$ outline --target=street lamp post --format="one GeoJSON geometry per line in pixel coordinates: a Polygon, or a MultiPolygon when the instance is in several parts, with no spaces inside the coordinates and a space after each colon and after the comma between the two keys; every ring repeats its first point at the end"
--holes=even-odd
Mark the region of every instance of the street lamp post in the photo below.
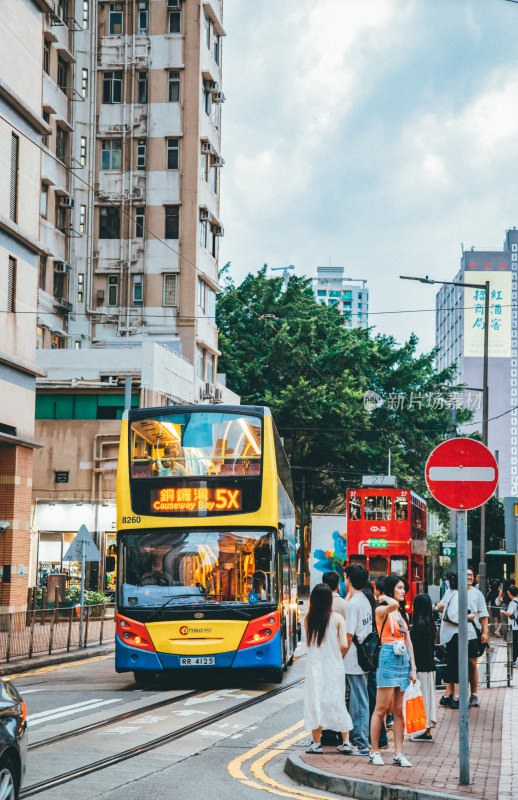
{"type": "MultiPolygon", "coordinates": [[[[400,276],[401,279],[414,280],[422,283],[431,284],[451,285],[463,288],[471,288],[483,290],[485,294],[484,317],[484,338],[483,361],[483,385],[482,436],[483,444],[488,447],[488,345],[489,323],[489,306],[490,282],[486,281],[482,284],[466,283],[450,281],[443,281],[426,278],[404,276],[400,276]]],[[[486,546],[486,517],[484,504],[481,508],[480,539],[479,584],[479,588],[485,597],[486,589],[486,564],[485,560],[486,546]]]]}

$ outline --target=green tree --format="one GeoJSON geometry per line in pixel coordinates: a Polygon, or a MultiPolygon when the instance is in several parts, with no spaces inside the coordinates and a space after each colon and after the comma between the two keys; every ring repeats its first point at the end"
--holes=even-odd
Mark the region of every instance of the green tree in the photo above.
{"type": "Polygon", "coordinates": [[[319,510],[343,510],[345,490],[360,485],[362,474],[386,474],[389,447],[392,455],[392,472],[398,476],[400,486],[408,486],[425,495],[424,467],[428,454],[445,436],[449,412],[445,402],[453,390],[444,386],[452,380],[451,370],[435,371],[434,352],[417,355],[417,337],[413,336],[404,345],[398,345],[393,337],[369,334],[365,329],[347,327],[344,318],[336,308],[319,304],[315,301],[310,280],[292,275],[285,287],[282,278],[267,279],[265,266],[254,275],[249,274],[238,287],[229,278],[218,300],[217,317],[221,355],[218,369],[227,374],[227,386],[240,395],[244,404],[265,404],[271,408],[292,465],[296,495],[299,502],[303,475],[307,499],[319,510]],[[367,390],[376,392],[384,403],[375,408],[365,406],[364,397],[367,390]]]}

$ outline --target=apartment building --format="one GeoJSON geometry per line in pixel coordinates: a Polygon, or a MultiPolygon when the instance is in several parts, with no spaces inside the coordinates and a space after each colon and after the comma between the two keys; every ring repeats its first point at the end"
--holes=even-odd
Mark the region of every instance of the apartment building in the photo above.
{"type": "Polygon", "coordinates": [[[368,327],[368,312],[369,292],[367,288],[367,281],[363,279],[355,279],[344,277],[345,268],[334,266],[325,267],[319,266],[317,270],[317,277],[312,279],[313,289],[316,300],[320,305],[328,305],[337,307],[344,316],[346,327],[368,327]]]}
{"type": "MultiPolygon", "coordinates": [[[[503,248],[499,250],[478,250],[474,248],[462,254],[460,269],[452,280],[483,285],[488,281],[490,285],[490,307],[488,337],[489,354],[488,369],[489,396],[488,401],[488,445],[499,461],[499,493],[501,497],[518,497],[518,328],[517,311],[518,231],[514,228],[507,231],[503,248]]],[[[465,427],[465,432],[471,434],[476,430],[482,431],[482,402],[485,288],[464,289],[453,286],[443,286],[436,296],[436,326],[437,366],[439,370],[454,364],[457,369],[458,380],[467,387],[459,398],[459,406],[469,408],[473,413],[472,423],[465,427]]]]}
{"type": "Polygon", "coordinates": [[[3,55],[0,71],[0,167],[2,178],[0,185],[0,611],[22,610],[26,607],[28,578],[30,567],[31,494],[34,450],[41,446],[34,438],[35,377],[40,374],[35,362],[38,263],[46,251],[39,238],[40,148],[41,136],[50,132],[41,112],[42,13],[49,7],[45,1],[28,0],[16,4],[16,9],[0,18],[0,45],[3,55]]]}
{"type": "Polygon", "coordinates": [[[102,550],[110,548],[115,531],[115,474],[118,434],[126,377],[132,378],[132,404],[143,406],[198,402],[240,402],[217,375],[217,336],[215,306],[218,283],[218,249],[223,230],[220,214],[221,135],[222,77],[222,0],[128,0],[121,2],[58,0],[44,23],[44,107],[52,132],[46,141],[49,157],[42,175],[42,224],[51,258],[41,265],[37,361],[46,374],[37,383],[36,431],[47,446],[38,458],[38,477],[34,487],[35,527],[39,531],[38,572],[61,566],[65,548],[80,524],[87,523],[102,550]]]}

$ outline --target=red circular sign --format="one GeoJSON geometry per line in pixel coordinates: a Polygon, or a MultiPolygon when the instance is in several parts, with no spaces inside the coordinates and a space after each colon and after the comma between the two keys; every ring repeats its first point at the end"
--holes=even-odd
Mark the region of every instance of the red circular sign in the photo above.
{"type": "Polygon", "coordinates": [[[437,501],[448,508],[458,510],[468,510],[481,506],[494,494],[498,481],[498,465],[491,451],[478,441],[467,438],[456,438],[445,441],[433,450],[427,461],[425,475],[427,485],[430,492],[437,501]]]}

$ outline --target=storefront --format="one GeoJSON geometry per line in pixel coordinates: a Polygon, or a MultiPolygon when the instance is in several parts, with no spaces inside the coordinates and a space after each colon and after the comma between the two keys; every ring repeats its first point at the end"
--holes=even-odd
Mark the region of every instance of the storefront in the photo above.
{"type": "Polygon", "coordinates": [[[67,551],[82,524],[86,525],[103,557],[100,564],[93,562],[87,566],[86,585],[89,589],[114,590],[116,577],[116,510],[114,501],[101,503],[59,502],[36,501],[33,528],[36,534],[33,541],[36,551],[32,560],[36,565],[36,574],[31,577],[37,586],[44,586],[49,573],[65,573],[67,589],[81,586],[81,562],[68,562],[64,560],[67,551]]]}

